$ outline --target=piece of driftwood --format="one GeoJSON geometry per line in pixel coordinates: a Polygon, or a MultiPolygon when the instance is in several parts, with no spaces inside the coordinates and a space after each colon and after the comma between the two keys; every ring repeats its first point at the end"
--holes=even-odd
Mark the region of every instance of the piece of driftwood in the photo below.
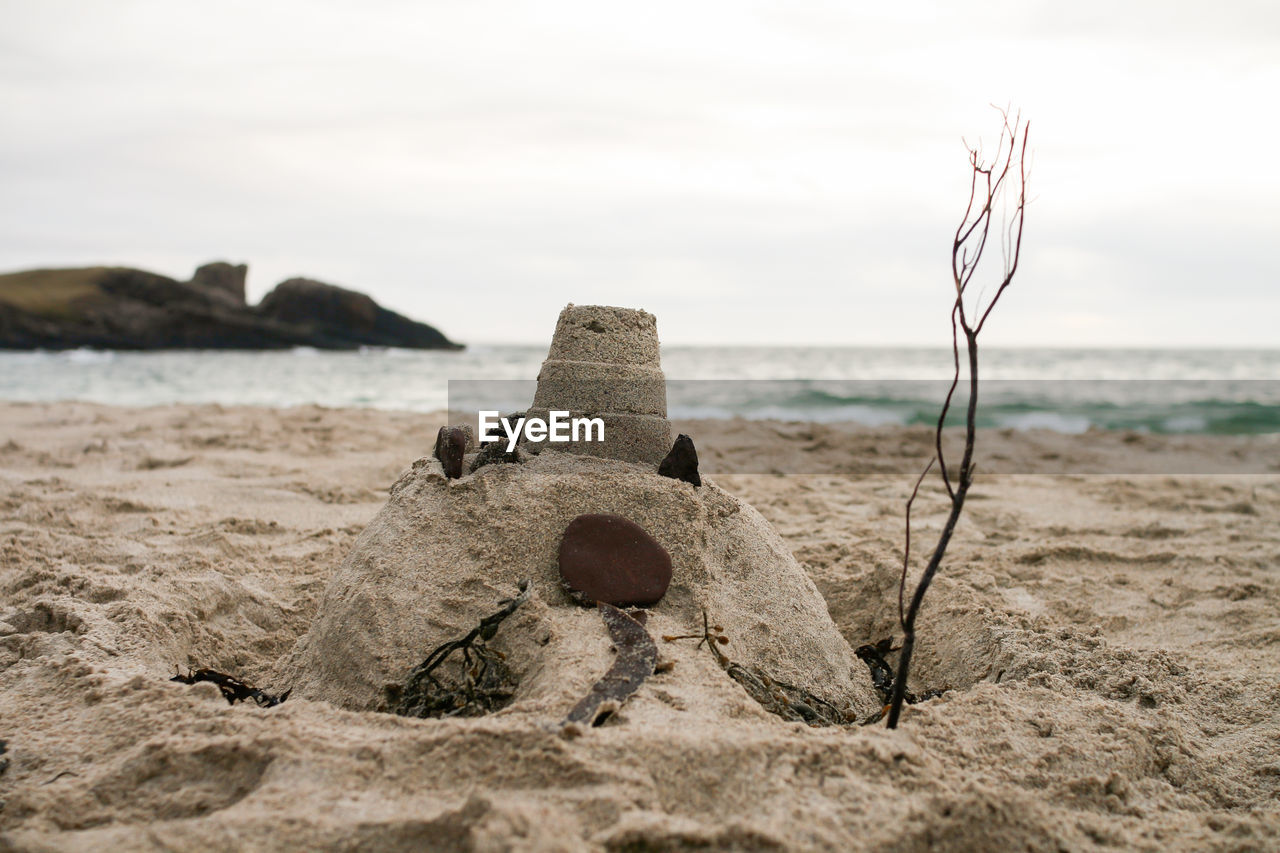
{"type": "MultiPolygon", "coordinates": [[[[587,695],[574,706],[562,724],[562,728],[600,725],[655,672],[657,664],[657,647],[640,620],[620,609],[602,602],[597,607],[607,628],[617,653],[614,663],[601,679],[595,683],[587,695]]],[[[643,618],[643,610],[638,615],[643,618]]]]}
{"type": "Polygon", "coordinates": [[[479,624],[464,636],[440,645],[409,673],[404,684],[387,687],[386,705],[394,714],[423,718],[433,717],[482,716],[510,705],[518,683],[498,651],[488,646],[502,623],[529,599],[532,590],[531,581],[527,579],[518,583],[518,596],[499,602],[499,610],[480,620],[479,624]]]}
{"type": "Polygon", "coordinates": [[[209,682],[216,685],[225,699],[232,705],[240,701],[253,700],[257,705],[267,708],[276,706],[286,701],[291,692],[291,688],[280,694],[270,694],[230,675],[206,667],[194,670],[190,670],[185,674],[179,672],[169,680],[189,685],[201,682],[209,682]]]}

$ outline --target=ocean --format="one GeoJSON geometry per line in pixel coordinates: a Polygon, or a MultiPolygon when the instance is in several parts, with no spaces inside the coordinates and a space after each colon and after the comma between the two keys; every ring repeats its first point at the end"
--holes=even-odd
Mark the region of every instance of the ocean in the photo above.
{"type": "MultiPolygon", "coordinates": [[[[282,407],[310,404],[416,411],[486,408],[513,410],[527,407],[546,346],[475,345],[462,352],[374,349],[337,353],[306,348],[267,352],[185,351],[155,352],[0,352],[0,399],[14,401],[78,400],[132,406],[196,403],[282,407]]],[[[1049,429],[1076,434],[1091,429],[1129,429],[1141,432],[1235,434],[1280,432],[1280,350],[1030,349],[987,348],[981,353],[980,426],[1049,429]]],[[[950,377],[951,351],[943,348],[753,347],[666,347],[662,351],[671,417],[733,417],[855,422],[871,425],[933,423],[950,377]]]]}

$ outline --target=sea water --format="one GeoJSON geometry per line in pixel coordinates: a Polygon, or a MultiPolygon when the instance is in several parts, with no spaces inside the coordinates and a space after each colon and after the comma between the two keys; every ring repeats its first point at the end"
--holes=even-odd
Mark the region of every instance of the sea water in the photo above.
{"type": "MultiPolygon", "coordinates": [[[[345,353],[302,348],[281,351],[49,352],[0,352],[0,399],[15,401],[78,400],[132,406],[198,403],[284,407],[308,404],[432,412],[458,405],[461,391],[482,397],[501,386],[509,399],[476,400],[484,408],[514,410],[528,405],[546,346],[475,346],[461,352],[369,348],[345,353]]],[[[980,425],[1082,432],[1090,428],[1129,429],[1148,432],[1230,434],[1280,432],[1280,350],[1014,349],[986,348],[981,354],[980,425]]],[[[945,348],[754,347],[668,347],[662,353],[671,417],[744,417],[888,424],[934,423],[952,373],[952,351],[945,348]]]]}

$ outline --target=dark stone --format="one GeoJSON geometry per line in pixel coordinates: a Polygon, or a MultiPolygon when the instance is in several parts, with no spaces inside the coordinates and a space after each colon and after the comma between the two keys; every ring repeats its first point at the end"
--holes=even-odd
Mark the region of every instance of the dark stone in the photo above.
{"type": "MultiPolygon", "coordinates": [[[[498,440],[480,443],[480,449],[473,459],[470,468],[472,474],[486,465],[499,464],[516,464],[520,462],[518,448],[507,453],[506,449],[508,442],[504,434],[498,440]]],[[[525,416],[525,412],[518,412],[500,416],[500,419],[514,425],[516,421],[525,416]]]]}
{"type": "Polygon", "coordinates": [[[0,275],[0,349],[65,349],[82,347],[134,350],[176,349],[274,349],[303,346],[325,349],[354,349],[363,345],[453,349],[460,348],[435,329],[386,310],[365,295],[314,282],[295,280],[282,284],[257,307],[243,304],[245,266],[217,262],[200,267],[187,283],[136,269],[104,267],[36,270],[0,275]]]}
{"type": "Polygon", "coordinates": [[[439,431],[433,455],[441,462],[446,477],[450,479],[457,479],[461,477],[465,452],[467,444],[467,434],[465,429],[461,427],[442,426],[439,431]]]}
{"type": "Polygon", "coordinates": [[[574,518],[565,530],[559,549],[559,566],[562,585],[576,602],[589,606],[602,602],[619,607],[651,607],[662,599],[671,581],[672,567],[670,556],[664,548],[637,524],[621,516],[610,514],[585,514],[574,518]]]}
{"type": "Polygon", "coordinates": [[[687,434],[680,434],[676,439],[671,450],[660,464],[658,470],[660,475],[688,482],[697,487],[701,486],[701,480],[698,470],[698,459],[696,450],[692,439],[687,434]]]}
{"type": "Polygon", "coordinates": [[[498,464],[516,464],[520,462],[517,449],[507,453],[505,438],[503,441],[486,443],[482,445],[480,450],[475,456],[470,466],[471,474],[487,465],[498,464]]]}

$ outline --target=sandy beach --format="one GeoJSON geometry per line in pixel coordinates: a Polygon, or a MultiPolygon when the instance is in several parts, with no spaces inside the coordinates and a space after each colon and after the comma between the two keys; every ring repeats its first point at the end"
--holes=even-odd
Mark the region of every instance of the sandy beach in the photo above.
{"type": "MultiPolygon", "coordinates": [[[[208,666],[277,692],[280,663],[310,626],[327,583],[404,472],[429,453],[444,416],[362,410],[180,406],[134,409],[79,403],[0,405],[0,850],[838,850],[1021,849],[1262,850],[1280,848],[1280,438],[1014,432],[980,437],[1006,464],[980,476],[922,620],[913,688],[946,692],[907,710],[897,731],[871,726],[813,728],[769,715],[690,643],[658,645],[676,669],[655,675],[605,725],[568,740],[547,726],[568,711],[543,698],[476,719],[416,720],[295,697],[273,709],[225,702],[214,685],[171,683],[175,671],[208,666]],[[677,688],[680,675],[705,667],[707,690],[677,688]]],[[[894,636],[905,499],[932,437],[927,430],[747,421],[674,422],[694,438],[714,484],[752,505],[771,523],[821,594],[839,631],[852,647],[894,636]]],[[[920,495],[914,518],[916,553],[927,551],[947,504],[934,488],[920,495]]],[[[422,637],[424,654],[449,637],[422,637]]]]}

